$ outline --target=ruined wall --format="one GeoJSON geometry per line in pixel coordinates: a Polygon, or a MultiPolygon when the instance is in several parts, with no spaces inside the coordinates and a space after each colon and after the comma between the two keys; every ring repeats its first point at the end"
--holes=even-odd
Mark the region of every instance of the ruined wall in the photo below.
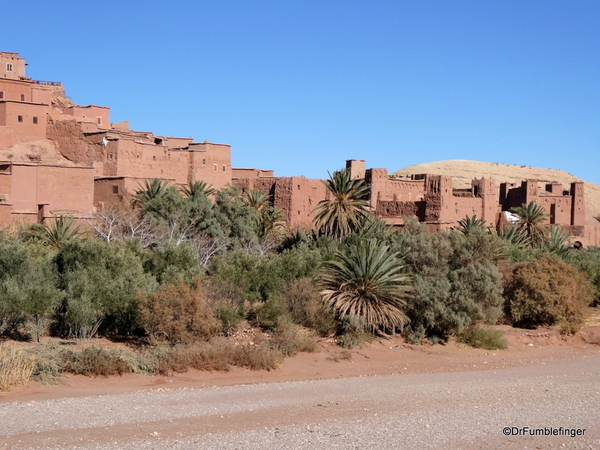
{"type": "Polygon", "coordinates": [[[370,187],[371,193],[370,203],[373,208],[377,210],[377,202],[381,201],[394,202],[414,202],[423,200],[425,193],[425,180],[408,180],[390,179],[386,169],[370,169],[365,171],[365,184],[370,187]]]}
{"type": "Polygon", "coordinates": [[[408,202],[388,201],[378,201],[375,209],[374,214],[384,219],[400,219],[393,222],[397,224],[403,223],[402,217],[415,217],[420,221],[424,221],[425,217],[425,201],[408,202]]]}
{"type": "Polygon", "coordinates": [[[47,138],[53,141],[60,154],[71,161],[87,165],[93,163],[96,158],[95,150],[83,136],[82,131],[81,124],[73,120],[64,121],[49,120],[47,127],[47,138]]]}
{"type": "Polygon", "coordinates": [[[239,179],[248,178],[273,177],[275,171],[271,170],[266,170],[251,168],[232,168],[232,179],[241,178],[239,179]]]}

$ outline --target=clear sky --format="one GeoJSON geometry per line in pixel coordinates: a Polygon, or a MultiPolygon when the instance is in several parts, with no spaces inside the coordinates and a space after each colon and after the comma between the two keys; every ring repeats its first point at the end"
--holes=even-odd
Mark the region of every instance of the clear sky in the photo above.
{"type": "Polygon", "coordinates": [[[368,0],[286,0],[60,1],[51,1],[3,2],[0,11],[2,33],[0,51],[18,52],[28,60],[28,75],[36,79],[63,82],[69,97],[76,103],[110,106],[112,122],[130,120],[131,129],[231,144],[233,166],[273,169],[278,176],[303,175],[318,179],[343,166],[346,159],[367,159],[367,167],[385,167],[391,172],[412,164],[451,159],[464,159],[561,169],[600,185],[600,0],[368,0]]]}

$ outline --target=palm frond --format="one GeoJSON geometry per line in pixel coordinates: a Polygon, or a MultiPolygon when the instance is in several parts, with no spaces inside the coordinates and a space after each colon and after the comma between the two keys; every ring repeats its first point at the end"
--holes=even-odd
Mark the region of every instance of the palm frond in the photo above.
{"type": "Polygon", "coordinates": [[[334,260],[325,263],[321,273],[320,284],[323,301],[342,315],[354,315],[362,318],[366,325],[376,328],[394,329],[407,323],[408,319],[404,311],[406,304],[405,300],[412,290],[405,266],[395,253],[391,252],[388,246],[374,239],[368,239],[348,247],[347,252],[337,252],[334,260]]]}

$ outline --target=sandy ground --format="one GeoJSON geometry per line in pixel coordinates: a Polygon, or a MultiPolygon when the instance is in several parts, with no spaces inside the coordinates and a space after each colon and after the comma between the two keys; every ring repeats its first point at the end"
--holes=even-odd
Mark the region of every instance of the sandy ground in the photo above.
{"type": "Polygon", "coordinates": [[[410,449],[445,448],[457,449],[568,448],[589,449],[600,448],[600,329],[594,316],[578,336],[562,337],[553,329],[521,330],[504,327],[509,346],[508,351],[490,351],[473,349],[451,342],[446,345],[408,345],[399,338],[375,341],[364,348],[351,351],[352,359],[335,362],[339,348],[324,340],[321,352],[288,358],[277,371],[263,372],[235,369],[227,373],[190,372],[169,377],[147,377],[134,375],[104,378],[68,377],[58,386],[44,386],[35,382],[0,394],[0,449],[164,449],[213,448],[217,449],[302,448],[410,449]],[[586,429],[584,436],[504,436],[501,431],[506,427],[565,427],[586,429]]]}
{"type": "MultiPolygon", "coordinates": [[[[48,399],[124,393],[147,389],[226,386],[306,380],[315,380],[398,374],[456,372],[504,368],[528,365],[537,365],[552,360],[600,353],[600,346],[585,342],[600,342],[600,327],[594,323],[575,336],[569,337],[560,336],[554,329],[520,330],[505,326],[496,327],[504,330],[509,346],[509,350],[490,351],[471,348],[453,341],[445,345],[412,345],[405,343],[402,338],[378,339],[360,349],[351,350],[352,360],[336,360],[342,349],[326,340],[320,342],[321,351],[317,353],[304,353],[286,359],[280,368],[271,372],[234,368],[229,372],[204,372],[193,370],[183,374],[151,377],[133,374],[105,378],[101,377],[69,376],[61,381],[58,386],[45,386],[37,382],[31,382],[24,386],[15,387],[9,392],[0,392],[0,403],[14,401],[35,401],[48,399]]],[[[108,341],[98,340],[97,345],[106,345],[108,341]]]]}

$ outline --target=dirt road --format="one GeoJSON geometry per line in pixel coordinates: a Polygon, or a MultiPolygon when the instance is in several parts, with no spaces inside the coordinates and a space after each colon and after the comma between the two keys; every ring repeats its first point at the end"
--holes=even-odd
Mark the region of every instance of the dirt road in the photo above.
{"type": "Polygon", "coordinates": [[[202,388],[157,389],[112,395],[1,403],[0,408],[0,449],[379,449],[546,449],[555,448],[600,449],[600,355],[595,353],[550,359],[530,365],[463,372],[408,374],[202,388]],[[502,431],[506,426],[510,432],[521,432],[522,427],[541,428],[543,433],[565,433],[565,429],[581,429],[579,436],[505,436],[502,431]]]}

